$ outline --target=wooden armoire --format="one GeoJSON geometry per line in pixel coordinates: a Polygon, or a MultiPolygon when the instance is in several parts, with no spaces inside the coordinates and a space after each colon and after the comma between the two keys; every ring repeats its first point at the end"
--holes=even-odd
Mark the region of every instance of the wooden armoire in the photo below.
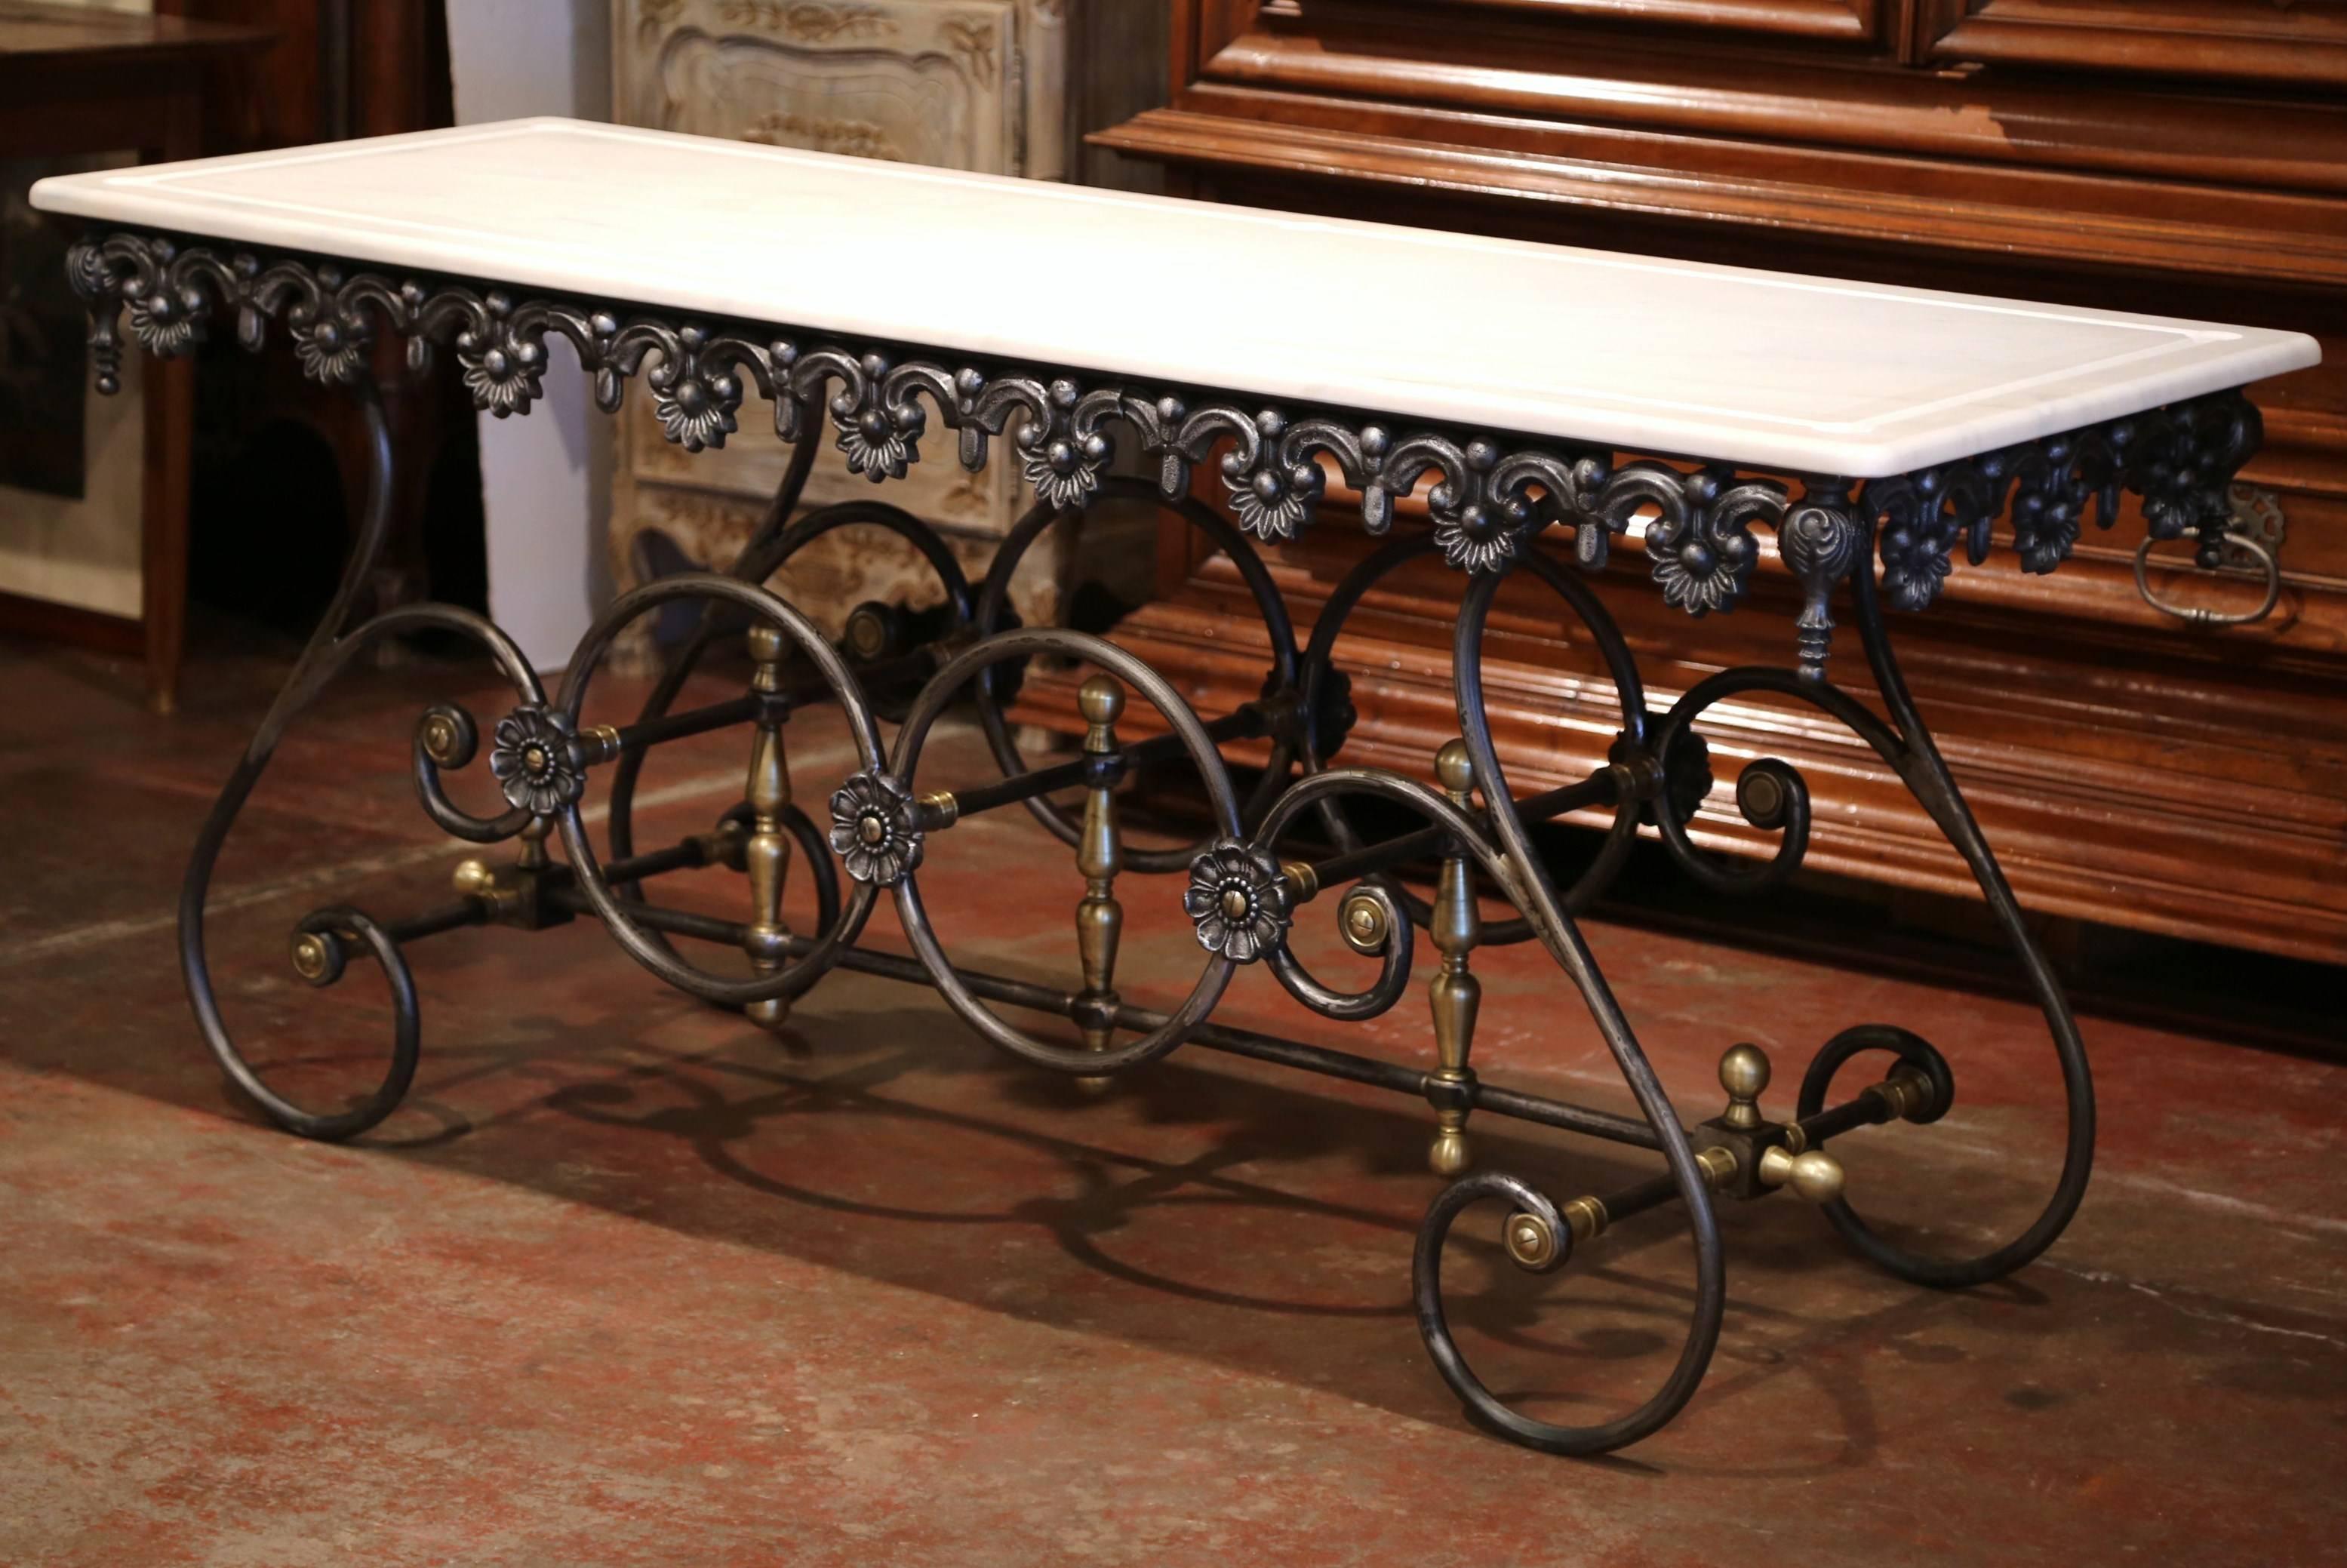
{"type": "MultiPolygon", "coordinates": [[[[2039,911],[2315,959],[2347,960],[2347,4],[2311,0],[1174,0],[1170,101],[1097,135],[1097,142],[1166,168],[1170,190],[1208,199],[1837,276],[2303,329],[2325,339],[2330,364],[2256,388],[2268,440],[2234,492],[2241,526],[2279,545],[2282,588],[2272,613],[2238,628],[2201,628],[2146,600],[2133,568],[2142,524],[2132,514],[2050,577],[2024,575],[2009,549],[1953,573],[1940,605],[1893,623],[1911,682],[2025,904],[2039,911]]],[[[1755,703],[1717,709],[1706,729],[1723,781],[1754,755],[1782,755],[1809,776],[1819,815],[1809,866],[1877,883],[1969,895],[1963,868],[1874,758],[1804,711],[1755,703]]],[[[1505,595],[1487,652],[1495,729],[1523,793],[1599,766],[1619,721],[1593,652],[1541,594],[1505,595]]],[[[1447,642],[1460,581],[1437,565],[1369,600],[1340,649],[1361,718],[1342,758],[1420,773],[1453,729],[1447,642]]],[[[1116,633],[1214,714],[1257,692],[1265,647],[1229,566],[1170,529],[1162,538],[1158,594],[1116,633]]],[[[1742,610],[1697,621],[1663,604],[1637,549],[1621,549],[1595,583],[1642,655],[1657,704],[1723,664],[1791,659],[1788,581],[1774,564],[1742,610]]],[[[1275,559],[1300,626],[1368,544],[1336,497],[1317,527],[1275,559]]],[[[1478,302],[1413,297],[1368,319],[1328,319],[1330,334],[1375,334],[1403,357],[1478,302]]],[[[2171,605],[2256,606],[2261,579],[2194,571],[2181,551],[2148,577],[2171,605]]],[[[1753,845],[1723,785],[1698,821],[1715,846],[1753,845]]],[[[1067,702],[1046,676],[1020,704],[1038,722],[1067,702]]],[[[1313,309],[1309,277],[1268,277],[1260,283],[1313,309]]],[[[1836,676],[1870,696],[1853,645],[1837,651],[1836,676]]],[[[1214,311],[1206,297],[1152,307],[1214,311]]]]}

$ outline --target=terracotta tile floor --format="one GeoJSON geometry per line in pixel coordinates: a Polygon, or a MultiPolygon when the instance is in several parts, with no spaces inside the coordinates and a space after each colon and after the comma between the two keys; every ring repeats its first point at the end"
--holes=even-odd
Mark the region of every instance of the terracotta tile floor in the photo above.
{"type": "MultiPolygon", "coordinates": [[[[2347,1069],[2090,1019],[2104,1109],[2100,1166],[2083,1216],[2050,1256],[1999,1287],[1936,1296],[1873,1275],[1790,1198],[1727,1212],[1731,1307],[1708,1382],[1670,1430],[1601,1463],[1543,1459],[1471,1429],[1424,1358],[1406,1303],[1409,1244],[1429,1198],[1423,1106],[1192,1050],[1092,1099],[991,1054],[926,992],[842,973],[814,990],[781,1042],[664,989],[590,927],[445,937],[415,946],[425,1056],[407,1109],[356,1144],[322,1147],[269,1130],[227,1091],[187,1019],[170,921],[183,851],[279,671],[262,658],[200,663],[182,716],[147,718],[120,673],[21,649],[0,659],[0,1562],[31,1564],[1169,1563],[2305,1563],[2347,1560],[2347,1199],[2340,1176],[2347,1069]]],[[[1860,1020],[1922,1026],[1957,1063],[1960,1106],[1937,1127],[1884,1129],[1840,1143],[1862,1209],[1954,1247],[2016,1224],[2051,1183],[2060,1128],[2042,1028],[2016,1004],[1597,924],[1589,936],[1681,1106],[1711,1114],[1718,1051],[1748,1038],[1777,1055],[1780,1107],[1816,1042],[1860,1020]]],[[[321,1104],[379,1071],[388,1039],[380,980],[363,968],[326,993],[299,985],[283,958],[291,922],[333,901],[393,915],[441,900],[459,849],[426,828],[404,773],[405,737],[424,701],[465,694],[487,723],[504,703],[470,679],[415,668],[359,678],[290,740],[221,866],[210,929],[223,1005],[253,1059],[321,1104]]],[[[1452,1248],[1453,1309],[1488,1379],[1548,1416],[1593,1418],[1644,1396],[1674,1357],[1692,1277],[1683,1232],[1667,1211],[1621,1226],[1560,1275],[1536,1280],[1494,1262],[1495,1212],[1471,1217],[1452,1248]]],[[[934,844],[922,884],[958,959],[1043,979],[1071,973],[1070,856],[1014,811],[970,821],[934,844]]],[[[1480,1066],[1492,1078],[1627,1110],[1595,1033],[1544,961],[1522,948],[1488,954],[1480,1066]]],[[[702,827],[738,793],[738,737],[681,744],[648,774],[643,843],[702,827]]],[[[1175,884],[1131,880],[1124,973],[1135,1000],[1170,1001],[1195,971],[1175,884]]],[[[1646,1156],[1479,1124],[1478,1154],[1568,1196],[1645,1173],[1646,1156]]],[[[1429,1050],[1419,1003],[1351,1031],[1310,1019],[1249,970],[1222,1017],[1418,1061],[1429,1050]]],[[[800,790],[815,808],[848,765],[840,729],[812,714],[791,726],[800,790]]],[[[967,732],[942,740],[925,782],[974,781],[984,770],[967,732]]],[[[662,897],[727,910],[724,873],[692,874],[662,897]]],[[[1323,917],[1306,937],[1319,963],[1347,971],[1323,917]]],[[[607,682],[589,717],[622,716],[633,693],[607,682]]],[[[901,944],[885,908],[866,939],[901,944]]]]}

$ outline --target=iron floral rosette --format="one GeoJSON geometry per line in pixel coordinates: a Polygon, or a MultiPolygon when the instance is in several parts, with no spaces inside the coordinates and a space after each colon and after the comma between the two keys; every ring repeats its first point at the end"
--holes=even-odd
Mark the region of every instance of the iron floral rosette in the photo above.
{"type": "Polygon", "coordinates": [[[1251,963],[1282,944],[1291,919],[1291,893],[1283,871],[1268,852],[1226,838],[1194,858],[1184,903],[1202,947],[1235,963],[1251,963]]]}
{"type": "Polygon", "coordinates": [[[862,771],[847,779],[831,797],[832,829],[829,839],[834,852],[841,856],[851,879],[892,887],[920,865],[924,836],[917,825],[915,802],[907,784],[887,774],[862,771]]]}
{"type": "Polygon", "coordinates": [[[570,723],[565,714],[534,705],[524,705],[499,722],[495,730],[488,765],[510,805],[544,817],[575,803],[582,794],[585,778],[574,753],[570,723]]]}

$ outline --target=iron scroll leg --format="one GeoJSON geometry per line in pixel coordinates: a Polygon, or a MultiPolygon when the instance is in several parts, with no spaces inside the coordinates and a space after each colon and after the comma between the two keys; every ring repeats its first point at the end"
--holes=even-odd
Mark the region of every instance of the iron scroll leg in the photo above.
{"type": "Polygon", "coordinates": [[[1502,574],[1478,575],[1464,598],[1454,641],[1454,684],[1461,736],[1487,804],[1496,853],[1513,895],[1542,943],[1578,989],[1669,1167],[1666,1184],[1686,1208],[1696,1263],[1696,1296],[1679,1357],[1662,1386],[1628,1414],[1595,1426],[1564,1426],[1534,1419],[1509,1409],[1475,1376],[1449,1331],[1441,1298],[1441,1252],[1453,1222],[1465,1207],[1493,1199],[1510,1206],[1501,1238],[1512,1260],[1541,1273],[1567,1262],[1576,1232],[1575,1218],[1522,1179],[1494,1171],[1461,1175],[1439,1195],[1420,1227],[1413,1260],[1413,1297],[1420,1332],[1437,1368],[1473,1417],[1522,1444],[1552,1453],[1585,1456],[1625,1446],[1661,1429],[1686,1404],[1702,1380],[1716,1346],[1726,1306],[1724,1259],[1708,1170],[1699,1163],[1677,1114],[1528,837],[1491,740],[1481,679],[1482,630],[1502,574]]]}
{"type": "MultiPolygon", "coordinates": [[[[1914,796],[1970,868],[1993,917],[2014,952],[2046,1021],[2062,1073],[2067,1124],[2063,1165],[2053,1194],[2034,1219],[2009,1242],[1971,1258],[1952,1260],[1927,1256],[1883,1240],[1840,1198],[1824,1205],[1828,1220],[1856,1251],[1901,1278],[1932,1287],[1963,1288],[1998,1279],[2036,1258],[2061,1235],[2078,1209],[2091,1175],[2096,1135],[2095,1095],[2086,1050],[2065,991],[2028,927],[2004,873],[1915,706],[1891,649],[1872,571],[1861,569],[1851,576],[1855,617],[1867,660],[1901,743],[1894,764],[1914,796]]],[[[1862,1029],[1837,1038],[1812,1063],[1801,1086],[1799,1114],[1804,1121],[1820,1112],[1834,1070],[1861,1049],[1890,1050],[1929,1071],[1922,1041],[1870,1038],[1862,1029]]],[[[1945,1111],[1945,1093],[1935,1091],[1923,1121],[1945,1111]]],[[[1940,1090],[1950,1089],[1943,1063],[1933,1076],[1940,1090]]]]}
{"type": "MultiPolygon", "coordinates": [[[[1936,1258],[1896,1245],[1874,1233],[1836,1192],[1821,1199],[1830,1223],[1860,1254],[1910,1283],[1956,1289],[1997,1279],[2035,1258],[2062,1233],[2080,1204],[2091,1172],[2095,1130],[2094,1096],[2085,1050],[2063,989],[2023,919],[2018,902],[1914,704],[1892,652],[1883,617],[1872,530],[1861,526],[1862,548],[1848,575],[1854,619],[1885,712],[1880,713],[1829,682],[1766,666],[1719,671],[1686,691],[1656,727],[1655,745],[1665,755],[1686,738],[1710,706],[1744,693],[1760,692],[1809,704],[1850,729],[1897,774],[1972,872],[1992,915],[2017,957],[2046,1021],[2063,1078],[2067,1130],[2062,1170],[2047,1203],[2018,1235],[1991,1250],[1963,1259],[1936,1258]]],[[[1952,1073],[1938,1051],[1918,1033],[1897,1026],[1872,1022],[1845,1030],[1823,1046],[1802,1076],[1795,1129],[1807,1147],[1861,1126],[1896,1120],[1928,1123],[1945,1114],[1955,1092],[1952,1073]],[[1829,1107],[1826,1097],[1838,1071],[1853,1057],[1870,1051],[1891,1057],[1888,1075],[1850,1102],[1829,1107]]],[[[1728,868],[1695,845],[1679,816],[1663,813],[1655,819],[1665,850],[1706,888],[1721,893],[1754,892],[1775,886],[1799,867],[1809,832],[1809,790],[1797,769],[1766,757],[1748,764],[1737,786],[1737,803],[1748,823],[1780,834],[1777,852],[1764,863],[1728,868]]]]}
{"type": "MultiPolygon", "coordinates": [[[[289,726],[360,652],[389,635],[431,627],[463,634],[484,645],[526,708],[543,703],[542,687],[526,658],[504,633],[472,611],[431,603],[400,607],[354,627],[348,624],[379,559],[390,527],[394,455],[378,387],[364,374],[346,384],[360,406],[368,438],[369,480],[362,519],[340,585],[315,630],[197,834],[177,909],[180,968],[199,1030],[229,1079],[278,1123],[303,1136],[331,1141],[353,1137],[380,1122],[398,1105],[413,1079],[421,1045],[417,999],[400,948],[401,938],[486,921],[493,905],[473,897],[425,917],[387,927],[346,906],[317,910],[296,924],[290,958],[298,976],[315,988],[341,979],[349,956],[373,958],[384,969],[395,1013],[392,1062],[374,1091],[339,1112],[313,1112],[272,1091],[241,1053],[227,1029],[210,978],[204,928],[205,906],[219,855],[289,726]]],[[[418,795],[428,815],[444,829],[470,842],[487,844],[516,837],[533,825],[533,814],[518,805],[494,818],[476,818],[451,804],[440,791],[439,768],[462,765],[475,754],[478,738],[470,715],[452,704],[427,709],[415,733],[415,769],[418,795]]]]}

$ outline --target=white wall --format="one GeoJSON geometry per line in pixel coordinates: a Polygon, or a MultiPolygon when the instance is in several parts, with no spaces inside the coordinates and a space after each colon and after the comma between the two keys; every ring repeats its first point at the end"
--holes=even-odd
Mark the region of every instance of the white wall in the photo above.
{"type": "MultiPolygon", "coordinates": [[[[526,417],[479,417],[490,614],[541,670],[559,669],[610,591],[604,539],[609,513],[610,420],[593,407],[587,381],[567,348],[550,343],[544,397],[526,417]]],[[[466,125],[547,113],[607,120],[610,115],[609,0],[450,0],[447,9],[456,120],[466,125]]]]}

